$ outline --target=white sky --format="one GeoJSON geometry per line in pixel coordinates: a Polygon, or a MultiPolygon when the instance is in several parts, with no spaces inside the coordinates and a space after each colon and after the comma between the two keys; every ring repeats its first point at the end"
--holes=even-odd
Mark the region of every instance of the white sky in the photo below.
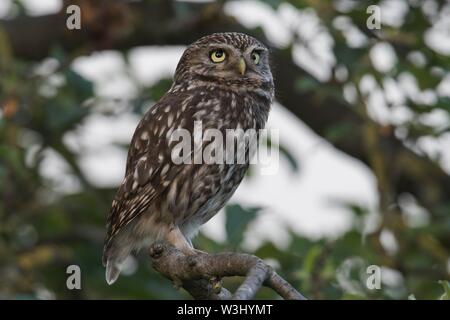
{"type": "MultiPolygon", "coordinates": [[[[248,246],[255,246],[262,239],[269,238],[282,245],[288,240],[283,227],[288,225],[299,232],[314,237],[337,235],[350,226],[349,211],[338,206],[335,201],[355,201],[375,212],[378,198],[374,176],[364,165],[333,148],[330,144],[316,135],[305,125],[281,106],[275,104],[269,119],[268,127],[280,130],[280,140],[298,160],[301,172],[294,175],[282,157],[280,169],[277,174],[269,176],[256,176],[241,185],[231,201],[266,208],[254,224],[246,238],[248,246]]],[[[227,11],[250,28],[262,24],[268,39],[276,45],[283,46],[291,40],[293,33],[300,34],[305,43],[294,48],[294,60],[318,79],[327,79],[335,62],[330,50],[333,44],[331,37],[322,29],[314,11],[308,9],[300,12],[285,4],[276,12],[257,1],[236,1],[227,5],[227,11]]],[[[143,47],[131,50],[129,58],[132,67],[129,71],[120,54],[112,51],[96,53],[88,57],[80,57],[73,64],[74,69],[95,83],[96,95],[106,98],[132,98],[136,91],[136,84],[149,84],[165,75],[172,75],[184,47],[143,47]]],[[[139,119],[135,115],[128,114],[115,118],[93,115],[79,129],[65,137],[66,143],[72,148],[84,148],[80,164],[92,181],[99,185],[117,185],[122,179],[125,166],[126,153],[111,144],[115,142],[125,143],[129,141],[139,119]]],[[[408,96],[418,100],[433,101],[437,93],[420,92],[416,83],[407,73],[398,79],[385,78],[384,88],[378,88],[374,80],[366,77],[360,84],[360,90],[369,94],[369,107],[372,117],[381,123],[393,123],[398,124],[410,119],[411,115],[403,104],[408,96]],[[387,108],[386,101],[395,105],[391,108],[387,108]]],[[[421,140],[417,148],[431,155],[443,153],[442,164],[450,173],[450,138],[447,134],[438,140],[425,138],[421,140]]],[[[371,50],[371,61],[378,70],[390,70],[398,58],[388,44],[379,44],[371,50]]],[[[444,31],[449,19],[444,19],[426,37],[426,41],[434,50],[449,54],[450,35],[444,31]]],[[[26,1],[26,7],[33,14],[41,14],[58,11],[61,5],[60,0],[26,1]]],[[[49,151],[43,172],[54,180],[67,169],[63,162],[49,151]]],[[[204,232],[217,239],[224,239],[223,212],[203,227],[204,232]]],[[[394,24],[402,18],[402,1],[387,2],[383,6],[390,7],[382,17],[384,22],[394,24]]],[[[450,121],[447,113],[437,111],[421,120],[430,124],[444,126],[450,121]]],[[[352,29],[345,20],[335,22],[349,31],[349,42],[356,46],[364,42],[364,37],[352,29]]],[[[441,96],[450,96],[450,75],[440,84],[437,94],[441,96]]],[[[62,190],[72,190],[78,186],[72,178],[57,182],[62,190]]],[[[7,11],[9,0],[1,0],[0,5],[0,18],[7,11]]]]}

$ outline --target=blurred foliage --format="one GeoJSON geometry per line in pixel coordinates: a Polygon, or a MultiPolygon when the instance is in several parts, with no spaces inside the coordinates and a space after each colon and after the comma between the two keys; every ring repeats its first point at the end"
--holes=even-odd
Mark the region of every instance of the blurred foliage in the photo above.
{"type": "MultiPolygon", "coordinates": [[[[148,259],[142,254],[137,257],[137,264],[113,286],[106,286],[101,259],[105,217],[116,189],[96,186],[84,173],[78,161],[83,151],[69,148],[64,138],[95,113],[114,118],[122,112],[131,112],[141,115],[146,109],[146,102],[158,100],[170,85],[170,80],[164,78],[147,88],[138,87],[138,97],[119,111],[104,107],[95,93],[94,85],[75,71],[70,65],[77,53],[66,52],[56,46],[52,56],[39,64],[14,57],[7,39],[0,28],[0,195],[0,298],[37,299],[57,298],[80,299],[125,298],[147,299],[186,298],[186,293],[178,291],[168,282],[151,269],[148,259]],[[67,165],[66,175],[77,185],[71,192],[63,192],[60,185],[43,174],[47,152],[57,154],[67,165]],[[66,287],[66,266],[78,264],[82,271],[82,290],[69,291],[66,287]]],[[[450,201],[439,203],[432,207],[425,207],[406,195],[398,194],[387,184],[379,164],[390,160],[388,155],[376,154],[372,168],[377,179],[380,193],[379,209],[375,214],[355,201],[341,204],[353,215],[353,225],[349,230],[333,239],[312,240],[285,227],[290,236],[289,245],[281,248],[270,242],[264,242],[251,252],[273,263],[282,276],[309,298],[322,299],[449,299],[450,201]],[[384,279],[380,290],[368,290],[366,268],[370,265],[381,266],[384,279]],[[424,221],[414,221],[399,200],[406,197],[423,214],[424,221]],[[368,221],[375,217],[374,228],[367,230],[368,221]]],[[[402,74],[412,75],[421,90],[434,90],[448,74],[450,57],[429,48],[424,41],[424,35],[432,25],[433,18],[424,13],[421,1],[409,1],[403,24],[399,27],[382,24],[384,40],[368,31],[365,25],[367,17],[366,7],[379,1],[318,1],[300,0],[286,1],[262,0],[275,10],[288,3],[296,8],[315,12],[333,40],[333,51],[336,62],[331,81],[322,82],[311,76],[294,79],[298,91],[313,92],[318,100],[330,96],[345,102],[348,107],[369,118],[366,103],[367,95],[359,90],[360,79],[372,77],[379,88],[384,88],[387,80],[398,80],[402,74]],[[369,53],[378,43],[384,43],[394,50],[398,61],[392,69],[382,72],[373,67],[369,53]],[[360,45],[350,44],[346,37],[349,28],[361,35],[364,40],[360,45]],[[349,103],[343,96],[346,88],[354,92],[355,99],[349,103]],[[336,77],[337,70],[344,70],[343,76],[336,77]]],[[[195,246],[206,251],[247,250],[243,243],[247,229],[261,208],[246,208],[234,203],[226,208],[226,240],[223,244],[200,234],[195,240],[195,246]]],[[[395,129],[406,129],[405,142],[413,143],[425,137],[438,137],[448,134],[450,126],[438,127],[424,124],[420,116],[440,110],[450,114],[449,98],[438,97],[430,103],[409,99],[404,106],[413,114],[413,118],[396,125],[395,129]]],[[[328,128],[327,138],[331,142],[353,132],[353,126],[344,122],[328,128]]],[[[298,165],[287,149],[281,146],[281,150],[295,171],[298,165]]],[[[292,45],[310,45],[295,32],[292,45]]],[[[271,291],[263,288],[257,298],[276,298],[271,291]]],[[[226,279],[225,285],[234,289],[239,283],[239,279],[226,279]]],[[[437,5],[437,15],[444,2],[430,1],[437,5]]],[[[374,139],[369,130],[368,143],[374,139]]],[[[370,121],[360,124],[370,127],[370,121]]]]}

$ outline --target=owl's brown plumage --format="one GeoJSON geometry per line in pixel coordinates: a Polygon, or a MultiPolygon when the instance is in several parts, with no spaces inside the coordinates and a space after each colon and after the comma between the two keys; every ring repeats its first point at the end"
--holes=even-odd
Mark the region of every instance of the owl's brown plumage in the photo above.
{"type": "MultiPolygon", "coordinates": [[[[132,139],[128,155],[125,177],[114,199],[108,220],[103,257],[103,263],[107,267],[106,276],[108,284],[114,282],[119,275],[121,265],[130,253],[150,244],[155,240],[164,239],[187,253],[194,254],[190,240],[200,226],[217,213],[232,195],[242,180],[248,167],[249,158],[247,145],[245,161],[207,164],[184,163],[178,164],[172,161],[177,142],[170,138],[176,129],[183,128],[194,134],[194,121],[201,121],[203,133],[206,129],[217,129],[225,135],[227,129],[262,129],[267,119],[274,90],[273,81],[269,66],[267,48],[254,38],[241,33],[219,33],[203,37],[188,47],[183,54],[177,67],[172,87],[145,115],[138,125],[132,139]]],[[[216,142],[204,140],[200,142],[202,147],[216,142]]]]}

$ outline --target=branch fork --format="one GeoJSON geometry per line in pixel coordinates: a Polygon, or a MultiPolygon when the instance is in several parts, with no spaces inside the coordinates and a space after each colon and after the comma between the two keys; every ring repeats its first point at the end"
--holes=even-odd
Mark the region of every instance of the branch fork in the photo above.
{"type": "Polygon", "coordinates": [[[195,255],[187,255],[173,246],[164,242],[155,242],[148,251],[152,261],[153,268],[165,277],[173,281],[176,287],[182,287],[191,294],[194,299],[225,300],[231,299],[236,300],[249,300],[253,298],[259,289],[263,286],[269,287],[286,300],[306,300],[306,298],[296,290],[261,259],[249,254],[225,252],[225,253],[210,254],[203,252],[199,252],[195,255]],[[222,287],[221,278],[233,276],[246,277],[234,294],[230,293],[227,289],[222,287]]]}

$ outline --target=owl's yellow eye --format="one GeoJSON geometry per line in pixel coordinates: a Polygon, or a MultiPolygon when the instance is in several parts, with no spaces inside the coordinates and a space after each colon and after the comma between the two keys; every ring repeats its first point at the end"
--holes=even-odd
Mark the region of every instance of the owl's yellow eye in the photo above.
{"type": "Polygon", "coordinates": [[[260,54],[258,52],[254,51],[251,55],[251,59],[252,59],[255,65],[258,65],[260,61],[260,54]]]}
{"type": "Polygon", "coordinates": [[[211,52],[210,59],[211,57],[212,62],[217,63],[223,62],[224,61],[226,57],[226,53],[223,50],[219,49],[217,50],[213,50],[215,51],[211,52]]]}

